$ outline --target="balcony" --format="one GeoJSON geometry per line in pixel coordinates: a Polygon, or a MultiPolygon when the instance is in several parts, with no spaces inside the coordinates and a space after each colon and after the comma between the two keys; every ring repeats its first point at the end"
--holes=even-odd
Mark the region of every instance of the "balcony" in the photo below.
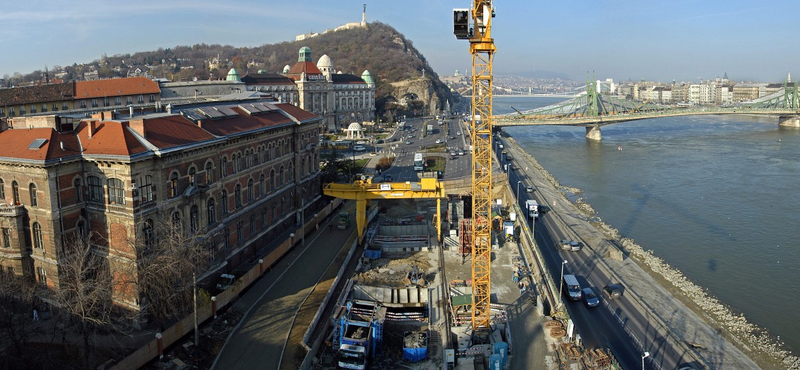
{"type": "Polygon", "coordinates": [[[26,213],[25,207],[22,205],[0,204],[0,216],[9,217],[17,217],[22,215],[26,213]]]}

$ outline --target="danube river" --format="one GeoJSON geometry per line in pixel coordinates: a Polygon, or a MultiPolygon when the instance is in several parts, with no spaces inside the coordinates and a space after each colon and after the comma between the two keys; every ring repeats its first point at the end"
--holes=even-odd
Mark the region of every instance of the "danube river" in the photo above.
{"type": "MultiPolygon", "coordinates": [[[[643,120],[603,126],[601,143],[587,141],[584,127],[529,126],[504,128],[512,137],[563,185],[581,189],[583,198],[595,209],[602,220],[681,271],[690,279],[755,324],[765,328],[796,355],[800,352],[800,173],[800,129],[779,127],[775,117],[725,116],[693,116],[643,120]]],[[[558,102],[560,98],[494,97],[494,114],[514,112],[510,106],[522,111],[558,102]]]]}

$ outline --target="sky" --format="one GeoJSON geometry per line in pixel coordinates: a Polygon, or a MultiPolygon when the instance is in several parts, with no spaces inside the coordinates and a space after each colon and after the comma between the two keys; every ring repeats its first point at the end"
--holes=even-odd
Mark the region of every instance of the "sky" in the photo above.
{"type": "MultiPolygon", "coordinates": [[[[792,15],[800,14],[800,1],[689,0],[681,1],[621,0],[496,0],[492,32],[497,50],[494,61],[494,74],[521,74],[539,71],[561,72],[573,80],[584,81],[590,73],[598,79],[612,78],[616,81],[640,80],[689,82],[720,77],[725,73],[734,81],[782,82],[791,71],[800,79],[800,68],[794,68],[800,58],[800,22],[792,15]]],[[[350,22],[360,22],[363,4],[367,4],[367,22],[378,21],[392,26],[410,40],[439,75],[452,75],[455,70],[469,71],[471,60],[467,41],[455,39],[452,32],[452,9],[471,7],[471,1],[435,0],[412,1],[326,0],[277,1],[263,0],[164,0],[158,1],[78,0],[71,2],[60,0],[6,0],[0,17],[0,76],[93,61],[105,54],[110,56],[201,43],[250,47],[290,41],[298,34],[323,31],[350,22]]],[[[326,52],[316,50],[314,59],[326,52]]]]}

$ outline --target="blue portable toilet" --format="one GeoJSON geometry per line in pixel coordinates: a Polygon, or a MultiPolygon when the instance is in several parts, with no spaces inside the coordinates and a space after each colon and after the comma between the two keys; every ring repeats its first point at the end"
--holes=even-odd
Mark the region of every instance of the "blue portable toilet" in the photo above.
{"type": "Polygon", "coordinates": [[[504,342],[495,342],[493,348],[493,354],[495,354],[500,356],[502,361],[502,366],[506,366],[508,359],[508,343],[504,342]]]}
{"type": "Polygon", "coordinates": [[[503,366],[502,363],[502,359],[499,354],[491,354],[489,358],[489,369],[492,370],[502,370],[503,366]]]}

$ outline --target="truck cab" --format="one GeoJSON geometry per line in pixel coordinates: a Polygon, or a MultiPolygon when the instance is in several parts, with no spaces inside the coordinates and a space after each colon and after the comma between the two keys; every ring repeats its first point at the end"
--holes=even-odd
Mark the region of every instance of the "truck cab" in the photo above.
{"type": "Polygon", "coordinates": [[[539,215],[539,213],[538,204],[536,200],[527,200],[526,203],[526,208],[528,215],[528,217],[534,220],[538,219],[539,215]]]}
{"type": "Polygon", "coordinates": [[[350,225],[350,214],[347,212],[340,212],[338,216],[337,228],[341,230],[347,229],[350,225]]]}

